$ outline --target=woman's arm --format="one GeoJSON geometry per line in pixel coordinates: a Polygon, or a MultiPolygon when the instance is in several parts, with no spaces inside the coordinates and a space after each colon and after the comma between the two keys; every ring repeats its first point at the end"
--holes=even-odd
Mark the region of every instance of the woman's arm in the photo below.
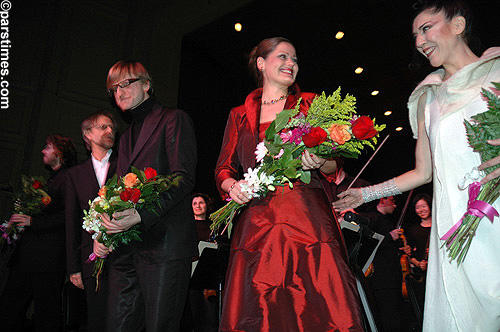
{"type": "Polygon", "coordinates": [[[418,134],[415,152],[416,165],[414,169],[386,182],[373,186],[361,188],[355,188],[344,191],[338,195],[339,199],[333,203],[333,207],[338,211],[343,211],[349,209],[355,208],[366,202],[384,197],[391,196],[417,187],[430,182],[432,179],[432,169],[430,145],[428,136],[425,127],[425,116],[426,92],[419,99],[417,109],[418,134]]]}

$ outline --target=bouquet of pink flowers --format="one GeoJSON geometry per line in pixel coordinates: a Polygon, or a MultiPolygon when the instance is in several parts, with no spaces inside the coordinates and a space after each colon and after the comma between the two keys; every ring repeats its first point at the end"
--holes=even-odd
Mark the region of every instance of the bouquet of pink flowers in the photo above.
{"type": "MultiPolygon", "coordinates": [[[[147,209],[156,213],[156,209],[161,207],[159,202],[161,193],[168,190],[173,186],[177,186],[181,177],[177,175],[162,176],[157,174],[156,170],[149,167],[142,171],[132,166],[132,171],[119,179],[116,174],[99,190],[98,195],[92,202],[89,202],[90,209],[84,212],[83,224],[82,227],[88,232],[93,233],[93,238],[104,244],[107,248],[117,248],[119,244],[127,244],[134,240],[141,241],[138,225],[136,225],[126,231],[112,234],[108,234],[106,229],[101,223],[101,214],[105,213],[111,216],[116,212],[123,211],[131,208],[140,209],[147,209]]],[[[105,262],[105,258],[101,258],[91,253],[88,261],[95,261],[94,271],[94,275],[97,279],[97,287],[99,287],[99,279],[105,262]]]]}
{"type": "MultiPolygon", "coordinates": [[[[499,215],[492,205],[497,200],[500,195],[500,178],[497,178],[481,186],[480,181],[484,174],[476,169],[466,174],[462,182],[459,186],[462,190],[468,188],[469,194],[469,199],[467,209],[464,215],[441,239],[445,240],[444,244],[452,261],[456,259],[458,264],[462,263],[466,256],[481,220],[485,215],[492,223],[495,216],[499,215]]],[[[465,125],[470,146],[479,153],[483,162],[491,159],[500,155],[500,146],[488,145],[487,140],[500,138],[500,99],[494,92],[483,89],[482,94],[488,101],[488,111],[472,116],[470,122],[465,120],[465,125]]],[[[500,165],[496,165],[485,169],[484,173],[488,174],[499,167],[500,165]]],[[[492,82],[496,90],[500,90],[500,83],[492,82]]]]}
{"type": "MultiPolygon", "coordinates": [[[[324,92],[320,95],[316,96],[308,110],[301,109],[300,99],[294,109],[284,110],[278,114],[265,133],[265,139],[257,145],[255,153],[258,166],[253,169],[249,168],[244,177],[248,184],[242,184],[242,189],[255,198],[264,197],[270,191],[274,191],[277,186],[289,185],[293,189],[293,182],[299,180],[307,184],[311,179],[311,172],[302,170],[301,153],[306,150],[326,159],[330,159],[339,156],[350,158],[357,158],[366,145],[374,149],[380,131],[384,129],[386,125],[376,125],[374,120],[366,116],[357,116],[355,109],[356,98],[348,94],[342,99],[339,87],[332,95],[326,96],[324,92]]],[[[227,226],[243,206],[231,200],[223,207],[209,216],[212,221],[211,230],[218,230],[222,225],[227,226]]]]}
{"type": "MultiPolygon", "coordinates": [[[[17,192],[13,194],[14,204],[14,213],[19,214],[23,214],[31,216],[39,213],[51,203],[51,198],[47,193],[47,188],[46,181],[43,176],[31,177],[22,174],[21,179],[21,189],[17,192]]],[[[20,234],[24,229],[25,227],[14,225],[6,221],[0,225],[0,231],[2,234],[0,238],[0,251],[2,251],[5,245],[11,245],[19,238],[20,234]]]]}

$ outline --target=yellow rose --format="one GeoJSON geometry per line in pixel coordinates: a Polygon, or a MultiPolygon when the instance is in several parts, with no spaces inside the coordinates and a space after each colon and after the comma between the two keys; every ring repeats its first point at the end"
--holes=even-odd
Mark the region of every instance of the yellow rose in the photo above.
{"type": "Polygon", "coordinates": [[[135,186],[137,184],[138,180],[137,175],[133,173],[127,173],[123,179],[123,182],[125,186],[131,188],[135,186]]]}
{"type": "Polygon", "coordinates": [[[349,126],[348,125],[334,124],[328,129],[330,136],[332,140],[340,145],[342,145],[347,141],[351,139],[351,135],[348,130],[349,126]]]}

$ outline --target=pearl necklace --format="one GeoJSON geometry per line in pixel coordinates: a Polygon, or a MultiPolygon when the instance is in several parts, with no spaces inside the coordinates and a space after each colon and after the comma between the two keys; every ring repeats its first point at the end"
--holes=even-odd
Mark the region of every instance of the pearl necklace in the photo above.
{"type": "Polygon", "coordinates": [[[272,104],[271,105],[276,103],[286,98],[287,96],[288,98],[289,93],[285,94],[276,99],[268,101],[262,100],[262,105],[268,105],[272,104]]]}

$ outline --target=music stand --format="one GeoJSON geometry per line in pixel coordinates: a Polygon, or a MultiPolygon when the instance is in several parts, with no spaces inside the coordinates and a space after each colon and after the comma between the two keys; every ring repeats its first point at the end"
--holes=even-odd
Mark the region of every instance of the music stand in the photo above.
{"type": "Polygon", "coordinates": [[[356,278],[356,284],[361,300],[366,318],[372,332],[377,332],[377,323],[378,319],[373,314],[370,308],[370,303],[374,303],[370,292],[368,295],[365,288],[369,291],[364,274],[374,259],[376,252],[384,238],[384,236],[371,230],[366,226],[359,224],[354,224],[343,219],[340,224],[348,252],[348,258],[356,278]]]}
{"type": "Polygon", "coordinates": [[[222,308],[222,291],[224,288],[225,276],[229,260],[229,240],[221,236],[217,237],[217,242],[216,246],[203,244],[201,240],[199,246],[203,248],[200,251],[200,257],[193,271],[190,283],[192,287],[202,290],[205,289],[213,289],[217,290],[218,304],[218,318],[220,323],[222,308]]]}

